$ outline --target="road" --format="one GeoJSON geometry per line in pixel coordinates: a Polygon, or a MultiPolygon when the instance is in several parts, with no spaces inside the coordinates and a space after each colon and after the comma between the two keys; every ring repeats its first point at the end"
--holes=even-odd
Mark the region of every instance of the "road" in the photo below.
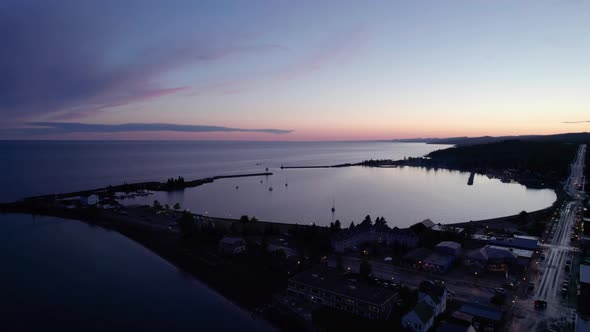
{"type": "Polygon", "coordinates": [[[530,276],[531,281],[535,284],[534,290],[517,299],[513,309],[513,318],[510,331],[527,331],[566,330],[571,329],[571,323],[575,310],[567,306],[567,295],[563,296],[562,291],[564,281],[569,281],[571,276],[569,271],[566,271],[566,263],[573,260],[574,249],[571,245],[570,235],[572,235],[578,212],[581,207],[581,200],[584,196],[578,189],[578,185],[582,183],[583,177],[586,146],[580,145],[575,160],[571,165],[571,172],[563,188],[573,199],[563,204],[558,220],[550,225],[548,230],[550,235],[546,244],[541,246],[546,258],[538,262],[539,266],[535,276],[530,276]],[[534,300],[542,300],[547,302],[547,309],[534,309],[534,300]]]}

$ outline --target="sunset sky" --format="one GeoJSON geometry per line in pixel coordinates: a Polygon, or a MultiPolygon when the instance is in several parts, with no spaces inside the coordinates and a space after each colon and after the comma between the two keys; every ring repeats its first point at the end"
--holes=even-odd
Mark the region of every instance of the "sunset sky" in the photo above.
{"type": "Polygon", "coordinates": [[[342,140],[528,134],[590,131],[590,49],[590,1],[274,1],[45,1],[3,0],[0,5],[0,139],[210,139],[233,140],[342,140]]]}

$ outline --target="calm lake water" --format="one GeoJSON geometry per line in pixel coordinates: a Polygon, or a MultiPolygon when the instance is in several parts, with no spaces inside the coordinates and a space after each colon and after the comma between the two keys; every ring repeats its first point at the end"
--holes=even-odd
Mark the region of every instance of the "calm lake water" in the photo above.
{"type": "Polygon", "coordinates": [[[261,172],[267,167],[273,169],[285,165],[327,165],[361,161],[367,159],[400,159],[411,156],[422,156],[434,150],[448,147],[444,145],[409,144],[385,142],[54,142],[0,141],[0,153],[2,157],[0,165],[0,182],[4,186],[0,192],[0,201],[10,201],[23,197],[96,188],[125,182],[154,181],[164,181],[170,177],[183,176],[186,180],[218,175],[261,172]]]}
{"type": "Polygon", "coordinates": [[[236,218],[243,214],[256,217],[261,220],[305,224],[314,222],[318,225],[327,225],[338,218],[346,226],[352,221],[359,223],[368,213],[374,218],[383,215],[391,227],[406,227],[428,218],[438,223],[447,223],[486,219],[515,214],[523,210],[532,211],[547,207],[555,201],[557,195],[551,190],[533,190],[516,183],[505,183],[476,174],[472,187],[467,185],[469,173],[444,170],[429,170],[409,167],[397,168],[377,168],[351,167],[332,169],[299,169],[273,170],[274,176],[218,180],[211,184],[171,193],[158,192],[150,196],[124,200],[125,204],[151,204],[156,199],[171,206],[178,202],[182,208],[187,208],[194,212],[216,216],[236,218]],[[335,212],[331,213],[332,203],[335,207],[335,212]]]}
{"type": "Polygon", "coordinates": [[[353,220],[358,223],[365,215],[384,216],[391,226],[405,227],[429,217],[436,222],[458,222],[490,218],[540,209],[551,205],[556,197],[552,190],[529,190],[518,184],[508,184],[482,176],[476,176],[474,186],[467,186],[469,174],[442,170],[436,171],[417,168],[375,168],[299,169],[281,170],[280,165],[328,165],[361,161],[367,159],[398,159],[423,155],[449,146],[414,143],[367,142],[0,142],[0,152],[6,162],[1,165],[5,170],[0,173],[4,185],[0,199],[7,201],[26,196],[87,189],[128,182],[163,180],[169,177],[183,176],[187,180],[216,175],[261,172],[268,167],[274,176],[255,178],[226,179],[182,192],[165,193],[126,202],[151,204],[155,198],[171,205],[177,202],[195,212],[223,217],[256,216],[262,220],[325,225],[337,219],[346,224],[353,220]],[[332,215],[331,208],[334,201],[336,212],[332,215]]]}
{"type": "Polygon", "coordinates": [[[0,331],[7,331],[185,331],[213,330],[228,331],[268,331],[273,330],[264,321],[252,319],[250,315],[191,277],[184,274],[173,266],[140,245],[114,232],[75,221],[44,217],[34,219],[31,215],[0,215],[0,259],[3,263],[0,283],[0,331]]]}

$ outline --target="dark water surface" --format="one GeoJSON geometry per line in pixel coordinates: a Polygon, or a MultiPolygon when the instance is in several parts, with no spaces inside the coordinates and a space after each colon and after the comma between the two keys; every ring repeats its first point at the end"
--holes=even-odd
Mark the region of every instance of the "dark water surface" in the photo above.
{"type": "Polygon", "coordinates": [[[260,172],[267,168],[273,169],[285,165],[327,165],[351,162],[357,162],[367,159],[400,159],[410,156],[420,156],[448,146],[436,145],[382,142],[141,142],[86,142],[0,141],[1,170],[0,179],[3,187],[0,193],[0,201],[8,201],[29,196],[89,189],[126,182],[153,181],[163,181],[170,177],[184,176],[186,180],[225,174],[260,172]]]}
{"type": "Polygon", "coordinates": [[[7,201],[26,196],[89,189],[127,182],[150,181],[182,176],[188,180],[217,175],[262,172],[267,168],[275,175],[261,178],[226,179],[180,192],[158,193],[153,196],[128,201],[129,204],[151,204],[155,198],[171,205],[177,202],[195,212],[223,217],[256,216],[262,220],[294,223],[326,225],[337,219],[347,224],[353,220],[358,223],[365,215],[384,216],[391,226],[404,227],[428,218],[441,223],[485,219],[545,208],[553,203],[556,197],[552,190],[531,190],[515,183],[506,183],[476,175],[473,187],[467,185],[469,173],[442,170],[436,171],[417,168],[377,168],[299,169],[281,170],[280,165],[330,165],[371,159],[397,159],[420,156],[447,146],[411,143],[373,142],[0,142],[0,152],[3,157],[1,177],[3,188],[0,199],[7,201]],[[330,213],[333,202],[336,208],[335,214],[330,213]]]}
{"type": "Polygon", "coordinates": [[[0,331],[219,331],[268,331],[272,330],[264,321],[256,320],[233,304],[201,283],[188,276],[140,245],[114,232],[75,221],[48,217],[34,218],[29,215],[0,215],[0,258],[3,268],[0,274],[0,331]]]}

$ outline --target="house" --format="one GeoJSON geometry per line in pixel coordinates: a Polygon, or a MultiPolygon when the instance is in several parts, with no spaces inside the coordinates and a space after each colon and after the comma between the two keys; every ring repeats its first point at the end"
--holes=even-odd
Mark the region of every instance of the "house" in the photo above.
{"type": "Polygon", "coordinates": [[[507,272],[511,266],[515,266],[518,262],[518,256],[509,249],[501,247],[496,247],[487,245],[479,249],[476,249],[468,253],[465,257],[465,265],[474,271],[485,271],[485,270],[493,272],[507,272]]]}
{"type": "Polygon", "coordinates": [[[424,281],[419,285],[418,299],[417,303],[413,310],[402,317],[402,327],[409,328],[414,331],[419,332],[428,331],[432,326],[436,317],[443,313],[446,309],[447,295],[447,290],[443,285],[428,281],[424,281]]]}
{"type": "Polygon", "coordinates": [[[99,196],[95,194],[90,194],[92,195],[85,196],[81,196],[80,199],[80,203],[87,206],[96,205],[99,201],[99,196]]]}
{"type": "Polygon", "coordinates": [[[388,319],[398,297],[397,291],[392,290],[361,282],[351,278],[348,274],[342,272],[336,269],[319,266],[300,273],[290,278],[288,282],[288,295],[296,297],[317,304],[330,307],[347,313],[369,319],[388,319]]]}
{"type": "Polygon", "coordinates": [[[408,313],[402,317],[402,327],[411,329],[416,332],[424,332],[429,330],[432,326],[434,322],[435,316],[434,308],[424,301],[419,301],[416,305],[413,310],[408,313]]]}
{"type": "Polygon", "coordinates": [[[437,252],[441,254],[449,255],[457,257],[460,255],[461,251],[461,244],[453,241],[443,241],[436,245],[435,250],[437,252]]]}
{"type": "Polygon", "coordinates": [[[246,250],[245,241],[240,237],[233,237],[225,236],[220,240],[219,245],[219,251],[225,254],[235,255],[243,252],[246,250]]]}
{"type": "Polygon", "coordinates": [[[378,224],[378,225],[360,224],[352,229],[346,229],[339,232],[332,238],[331,243],[335,252],[343,253],[347,250],[355,250],[364,243],[377,243],[392,246],[396,245],[409,248],[413,248],[417,246],[418,238],[415,233],[409,230],[396,228],[392,229],[385,225],[378,224]]]}
{"type": "Polygon", "coordinates": [[[442,314],[446,309],[448,293],[446,287],[440,284],[434,283],[429,281],[425,281],[420,284],[418,295],[418,301],[424,301],[433,307],[434,309],[435,316],[442,314]]]}
{"type": "Polygon", "coordinates": [[[406,254],[402,257],[402,265],[412,268],[417,269],[421,269],[423,261],[432,254],[432,251],[426,248],[417,248],[412,250],[406,254]]]}
{"type": "Polygon", "coordinates": [[[450,269],[453,264],[455,260],[455,256],[449,255],[441,254],[437,252],[434,252],[423,260],[421,267],[423,270],[440,274],[445,274],[450,269]]]}
{"type": "Polygon", "coordinates": [[[435,225],[435,224],[432,220],[428,219],[426,219],[421,222],[418,224],[422,224],[425,228],[430,229],[434,227],[435,225]]]}

